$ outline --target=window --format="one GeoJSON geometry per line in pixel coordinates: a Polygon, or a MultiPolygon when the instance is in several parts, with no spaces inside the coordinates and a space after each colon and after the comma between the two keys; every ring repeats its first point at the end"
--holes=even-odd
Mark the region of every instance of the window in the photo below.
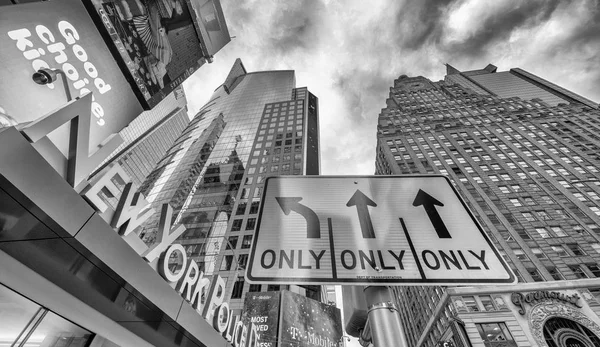
{"type": "Polygon", "coordinates": [[[549,272],[554,280],[563,280],[564,278],[560,272],[555,268],[553,269],[548,269],[549,272]]]}
{"type": "Polygon", "coordinates": [[[238,263],[241,269],[245,269],[247,264],[248,258],[248,254],[242,254],[238,256],[238,263]]]}
{"type": "Polygon", "coordinates": [[[254,230],[256,223],[256,218],[249,218],[246,225],[246,230],[254,230]]]}
{"type": "Polygon", "coordinates": [[[235,219],[233,222],[232,226],[231,231],[240,231],[241,229],[242,224],[243,220],[241,219],[235,219]]]}
{"type": "Polygon", "coordinates": [[[544,281],[543,277],[541,275],[537,270],[538,269],[529,269],[527,270],[530,275],[535,282],[540,282],[544,281]]]}
{"type": "Polygon", "coordinates": [[[591,271],[595,278],[596,277],[600,277],[600,269],[597,265],[591,264],[586,266],[589,267],[587,268],[591,271]]]}
{"type": "Polygon", "coordinates": [[[249,212],[250,214],[254,214],[258,213],[260,202],[258,201],[254,201],[256,202],[252,202],[251,207],[249,212]]]}
{"type": "Polygon", "coordinates": [[[252,235],[245,235],[243,238],[241,247],[242,249],[246,249],[251,247],[252,239],[252,235]]]}
{"type": "Polygon", "coordinates": [[[228,271],[232,269],[231,268],[233,261],[233,255],[226,255],[222,261],[220,270],[224,271],[228,271]]]}
{"type": "Polygon", "coordinates": [[[279,291],[280,289],[280,285],[268,285],[267,290],[268,291],[279,291]]]}
{"type": "Polygon", "coordinates": [[[478,312],[480,311],[479,307],[476,302],[474,297],[472,296],[463,296],[462,298],[469,312],[478,312]]]}
{"type": "Polygon", "coordinates": [[[559,257],[567,257],[569,256],[567,252],[566,251],[563,246],[557,245],[555,246],[551,246],[551,247],[555,253],[556,252],[559,257]]]}
{"type": "Polygon", "coordinates": [[[531,250],[536,257],[536,258],[541,259],[547,259],[547,257],[540,248],[531,248],[531,250]]]}
{"type": "Polygon", "coordinates": [[[572,253],[576,256],[583,256],[587,254],[580,248],[578,244],[568,244],[567,246],[572,253]]]}
{"type": "Polygon", "coordinates": [[[591,243],[592,248],[598,253],[600,253],[600,243],[591,243]]]}
{"type": "Polygon", "coordinates": [[[521,202],[516,198],[513,198],[511,199],[508,200],[516,207],[518,207],[522,206],[521,202]]]}
{"type": "Polygon", "coordinates": [[[588,278],[590,278],[580,266],[569,266],[570,270],[574,273],[575,277],[579,279],[588,278]]]}
{"type": "Polygon", "coordinates": [[[259,284],[251,284],[249,287],[249,292],[260,292],[261,290],[261,285],[259,284]]]}
{"type": "Polygon", "coordinates": [[[491,296],[487,295],[480,295],[479,298],[482,304],[484,311],[494,311],[496,310],[492,299],[491,296]]]}
{"type": "Polygon", "coordinates": [[[238,236],[232,236],[228,238],[228,242],[226,244],[226,249],[235,249],[237,246],[238,236]]]}
{"type": "Polygon", "coordinates": [[[549,220],[551,219],[547,212],[545,211],[535,211],[535,212],[541,220],[549,220]]]}
{"type": "Polygon", "coordinates": [[[535,228],[536,232],[543,238],[548,238],[551,236],[546,228],[535,228]]]}
{"type": "Polygon", "coordinates": [[[532,216],[534,215],[528,212],[522,212],[523,217],[528,221],[534,221],[536,220],[535,216],[532,216]]]}
{"type": "Polygon", "coordinates": [[[522,249],[512,249],[513,252],[519,260],[521,260],[525,261],[529,260],[529,259],[522,249]]]}
{"type": "Polygon", "coordinates": [[[484,342],[512,341],[513,339],[505,323],[477,323],[476,325],[481,337],[484,342]]]}
{"type": "Polygon", "coordinates": [[[555,226],[556,227],[551,227],[552,232],[553,232],[559,237],[564,237],[568,236],[561,227],[555,226]]]}
{"type": "Polygon", "coordinates": [[[238,277],[238,278],[234,285],[231,296],[232,299],[240,299],[242,296],[243,289],[244,283],[243,277],[238,277]]]}

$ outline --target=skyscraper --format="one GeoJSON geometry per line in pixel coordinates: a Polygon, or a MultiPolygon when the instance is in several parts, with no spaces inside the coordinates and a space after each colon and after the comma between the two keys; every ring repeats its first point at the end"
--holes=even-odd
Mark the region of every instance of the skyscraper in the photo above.
{"type": "Polygon", "coordinates": [[[90,176],[91,179],[110,166],[112,162],[118,162],[138,188],[189,123],[189,118],[187,114],[187,101],[183,87],[179,86],[156,106],[151,110],[143,112],[125,128],[119,132],[124,141],[90,176]]]}
{"type": "Polygon", "coordinates": [[[376,174],[442,174],[448,176],[519,279],[517,285],[445,288],[441,287],[395,287],[394,292],[410,346],[595,346],[600,345],[600,279],[600,195],[599,154],[600,146],[600,112],[597,104],[521,69],[499,72],[490,64],[485,69],[462,72],[447,64],[448,72],[445,81],[433,82],[426,78],[401,76],[396,80],[379,118],[376,174]]]}
{"type": "MultiPolygon", "coordinates": [[[[188,230],[176,241],[184,246],[188,256],[196,261],[206,276],[218,274],[226,280],[226,292],[230,307],[240,313],[245,293],[280,289],[279,286],[247,285],[243,276],[257,219],[264,180],[269,175],[319,174],[318,127],[318,99],[305,88],[296,88],[294,71],[269,71],[248,73],[239,58],[234,64],[224,83],[216,89],[210,100],[200,110],[140,187],[141,191],[156,209],[168,202],[174,210],[173,219],[175,224],[184,224],[188,230]]],[[[158,223],[157,218],[148,220],[139,234],[149,244],[155,241],[158,223]]],[[[315,298],[320,296],[318,286],[290,286],[290,290],[315,298]]]]}

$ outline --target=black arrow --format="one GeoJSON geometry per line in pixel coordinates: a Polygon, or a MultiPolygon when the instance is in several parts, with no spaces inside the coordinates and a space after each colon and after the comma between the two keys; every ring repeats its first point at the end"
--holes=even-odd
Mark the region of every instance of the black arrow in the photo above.
{"type": "Polygon", "coordinates": [[[307,238],[320,238],[320,222],[318,217],[316,213],[308,207],[301,204],[299,202],[303,197],[275,197],[285,215],[289,215],[293,211],[303,216],[307,223],[307,238]]]}
{"type": "Polygon", "coordinates": [[[350,207],[352,206],[356,206],[358,214],[362,232],[363,238],[375,238],[375,235],[371,219],[368,208],[369,205],[375,207],[378,205],[359,190],[357,190],[348,202],[346,206],[350,207]]]}
{"type": "Polygon", "coordinates": [[[451,236],[439,214],[435,206],[443,206],[445,205],[422,190],[420,188],[413,203],[413,206],[419,206],[423,205],[427,214],[437,233],[439,238],[451,238],[451,236]]]}

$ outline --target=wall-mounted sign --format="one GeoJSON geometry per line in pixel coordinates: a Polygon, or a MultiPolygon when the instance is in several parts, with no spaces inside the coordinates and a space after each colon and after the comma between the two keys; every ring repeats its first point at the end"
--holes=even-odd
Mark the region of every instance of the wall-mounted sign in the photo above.
{"type": "Polygon", "coordinates": [[[138,96],[146,109],[150,109],[156,105],[208,60],[212,61],[212,55],[230,41],[229,35],[222,11],[218,0],[149,0],[145,1],[129,0],[87,0],[91,12],[110,39],[115,55],[121,62],[121,66],[135,89],[138,96]]]}
{"type": "Polygon", "coordinates": [[[289,176],[269,177],[266,181],[256,234],[253,243],[247,277],[250,283],[361,284],[437,284],[514,283],[516,278],[447,178],[439,175],[409,176],[289,176]]]}
{"type": "MultiPolygon", "coordinates": [[[[73,98],[92,92],[89,146],[92,152],[110,135],[120,131],[142,112],[142,108],[131,87],[123,75],[91,18],[80,1],[54,0],[47,2],[38,2],[2,7],[0,14],[0,57],[0,76],[4,87],[0,91],[0,106],[19,123],[34,121],[68,102],[60,77],[56,82],[46,85],[38,85],[32,79],[33,73],[42,68],[55,68],[64,70],[73,98]]],[[[67,154],[68,126],[64,126],[48,136],[63,153],[67,154]]]]}
{"type": "Polygon", "coordinates": [[[579,303],[580,296],[576,293],[570,295],[558,292],[552,291],[536,291],[525,294],[517,292],[513,292],[511,295],[511,299],[512,303],[519,307],[519,313],[524,316],[526,312],[524,303],[526,303],[531,305],[541,301],[548,300],[556,300],[571,304],[579,308],[583,307],[579,303]]]}

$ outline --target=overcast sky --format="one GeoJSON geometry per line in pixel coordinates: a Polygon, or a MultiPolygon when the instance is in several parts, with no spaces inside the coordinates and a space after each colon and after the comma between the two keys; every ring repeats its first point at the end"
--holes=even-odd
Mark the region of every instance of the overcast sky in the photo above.
{"type": "Polygon", "coordinates": [[[240,57],[248,71],[295,69],[298,88],[305,86],[319,98],[322,174],[374,174],[377,117],[383,107],[394,79],[403,74],[410,76],[423,76],[435,81],[443,79],[446,61],[461,70],[482,68],[491,62],[501,71],[519,67],[578,93],[596,102],[600,102],[600,1],[469,0],[463,1],[429,0],[351,1],[255,1],[221,0],[230,35],[237,37],[215,55],[214,63],[205,65],[184,83],[189,103],[190,114],[194,114],[208,99],[214,89],[222,83],[236,58],[240,57]]]}

